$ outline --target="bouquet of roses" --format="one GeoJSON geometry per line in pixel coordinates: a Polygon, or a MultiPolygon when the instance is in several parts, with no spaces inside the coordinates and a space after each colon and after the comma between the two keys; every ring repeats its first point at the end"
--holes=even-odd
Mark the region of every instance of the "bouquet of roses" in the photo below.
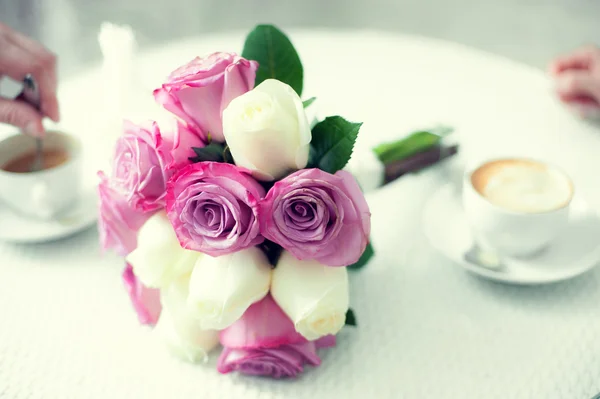
{"type": "Polygon", "coordinates": [[[347,324],[355,323],[349,307],[348,269],[363,267],[374,253],[369,241],[371,213],[357,181],[345,170],[361,125],[334,115],[311,124],[304,110],[314,99],[302,101],[303,71],[301,62],[288,37],[271,25],[260,25],[248,35],[242,54],[216,53],[193,60],[172,72],[163,86],[154,91],[155,100],[175,116],[171,127],[149,122],[138,125],[125,121],[123,134],[116,143],[112,171],[100,174],[100,237],[103,248],[116,250],[127,262],[123,277],[141,322],[152,325],[173,353],[192,362],[204,360],[219,343],[222,347],[217,366],[220,373],[238,372],[279,378],[299,375],[305,364],[316,366],[321,362],[316,349],[335,346],[336,334],[347,324]]]}

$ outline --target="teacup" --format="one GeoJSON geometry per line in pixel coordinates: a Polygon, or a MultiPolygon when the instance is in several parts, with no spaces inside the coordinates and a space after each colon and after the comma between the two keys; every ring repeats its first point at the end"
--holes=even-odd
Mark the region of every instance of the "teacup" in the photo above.
{"type": "Polygon", "coordinates": [[[81,191],[81,142],[73,136],[57,131],[47,131],[43,141],[43,165],[40,171],[31,171],[36,152],[36,143],[34,138],[21,134],[16,134],[0,141],[0,199],[13,210],[24,215],[41,219],[49,219],[66,210],[77,202],[81,191]]]}
{"type": "Polygon", "coordinates": [[[463,203],[465,214],[473,232],[476,243],[483,249],[508,257],[526,258],[538,254],[551,244],[568,222],[570,205],[574,194],[574,187],[571,179],[558,167],[536,160],[521,158],[502,158],[485,161],[467,169],[463,184],[463,203]]]}

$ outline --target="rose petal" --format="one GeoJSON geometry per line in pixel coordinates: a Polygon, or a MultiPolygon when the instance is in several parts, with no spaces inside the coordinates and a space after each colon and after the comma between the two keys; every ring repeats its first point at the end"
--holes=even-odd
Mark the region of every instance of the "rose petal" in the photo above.
{"type": "Polygon", "coordinates": [[[241,318],[229,327],[220,332],[220,341],[223,346],[239,349],[266,348],[278,347],[282,345],[293,344],[307,342],[306,339],[296,332],[294,325],[274,301],[269,294],[265,298],[249,307],[241,318]]]}
{"type": "Polygon", "coordinates": [[[327,335],[315,341],[314,341],[317,348],[317,349],[324,348],[330,348],[336,346],[337,340],[336,336],[334,335],[327,335]]]}
{"type": "Polygon", "coordinates": [[[98,226],[101,246],[104,250],[113,249],[121,256],[125,256],[137,247],[137,232],[144,223],[153,214],[150,212],[142,212],[131,208],[128,203],[125,197],[115,189],[105,175],[100,171],[98,175],[101,181],[98,187],[99,201],[99,219],[98,226]]]}
{"type": "Polygon", "coordinates": [[[217,362],[217,370],[221,373],[225,374],[233,371],[237,371],[243,374],[252,375],[268,376],[276,379],[283,378],[293,378],[303,371],[303,365],[307,363],[314,366],[320,365],[320,359],[316,354],[315,344],[311,342],[289,345],[285,345],[278,348],[256,349],[238,349],[224,348],[217,362]]]}
{"type": "Polygon", "coordinates": [[[138,280],[134,273],[131,265],[127,264],[122,274],[123,281],[133,306],[138,316],[139,322],[142,324],[155,325],[161,313],[160,290],[146,287],[138,280]]]}

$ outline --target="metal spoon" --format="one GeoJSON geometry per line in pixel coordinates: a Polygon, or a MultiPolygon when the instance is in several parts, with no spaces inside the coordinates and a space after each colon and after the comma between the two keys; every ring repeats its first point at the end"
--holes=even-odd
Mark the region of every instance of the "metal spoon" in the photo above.
{"type": "MultiPolygon", "coordinates": [[[[17,98],[18,99],[26,102],[32,106],[37,110],[40,111],[40,97],[36,82],[31,74],[27,74],[23,80],[23,89],[17,98]]],[[[43,169],[43,142],[42,138],[36,137],[36,148],[35,157],[30,169],[30,172],[35,172],[43,169]]]]}

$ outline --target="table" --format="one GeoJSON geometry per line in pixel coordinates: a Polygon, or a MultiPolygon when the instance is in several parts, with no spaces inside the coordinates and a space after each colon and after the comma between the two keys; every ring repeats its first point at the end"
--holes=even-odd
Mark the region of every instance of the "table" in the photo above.
{"type": "MultiPolygon", "coordinates": [[[[369,146],[417,128],[442,123],[457,127],[462,145],[461,157],[450,163],[401,180],[368,196],[373,215],[373,239],[377,255],[370,266],[351,276],[351,299],[360,327],[342,332],[337,349],[324,353],[322,366],[293,383],[217,375],[215,368],[186,365],[167,355],[148,329],[139,326],[120,280],[122,261],[111,254],[100,256],[94,229],[62,242],[31,247],[0,244],[0,397],[37,399],[104,398],[331,398],[335,395],[346,398],[455,399],[588,399],[600,390],[600,271],[596,269],[571,281],[543,287],[515,287],[488,282],[467,274],[434,252],[424,239],[419,227],[421,209],[428,195],[446,179],[455,176],[464,160],[505,152],[551,159],[567,170],[595,208],[600,209],[598,178],[600,139],[598,128],[576,119],[552,97],[550,84],[542,72],[455,44],[408,36],[392,36],[370,31],[339,32],[301,31],[289,32],[305,64],[306,95],[319,97],[319,110],[325,114],[337,113],[365,124],[359,146],[369,146]]],[[[171,69],[199,54],[217,50],[240,50],[244,32],[187,39],[143,54],[137,63],[142,85],[150,91],[171,69]]],[[[102,142],[101,115],[93,96],[100,90],[98,67],[65,81],[60,92],[66,128],[83,132],[89,149],[102,142]]]]}

